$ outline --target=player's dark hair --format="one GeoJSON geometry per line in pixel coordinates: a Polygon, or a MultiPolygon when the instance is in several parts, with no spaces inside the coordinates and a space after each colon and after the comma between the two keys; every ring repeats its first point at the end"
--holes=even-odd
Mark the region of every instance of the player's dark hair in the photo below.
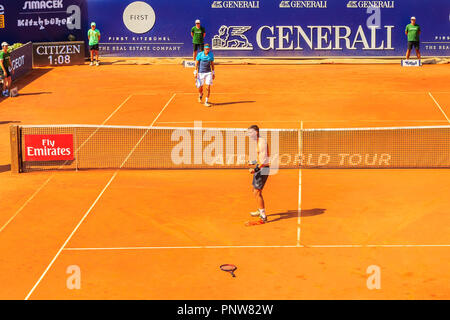
{"type": "Polygon", "coordinates": [[[256,125],[252,125],[247,129],[252,129],[256,131],[259,136],[259,127],[256,125]]]}

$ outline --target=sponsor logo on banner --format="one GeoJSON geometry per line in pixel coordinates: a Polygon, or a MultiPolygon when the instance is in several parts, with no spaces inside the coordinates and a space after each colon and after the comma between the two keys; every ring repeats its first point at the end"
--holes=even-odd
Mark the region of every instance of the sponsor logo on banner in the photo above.
{"type": "Polygon", "coordinates": [[[128,5],[125,9],[123,13],[123,21],[128,30],[136,34],[142,34],[147,32],[152,29],[155,23],[156,18],[155,13],[153,9],[150,5],[145,2],[141,1],[135,1],[128,5]]]}
{"type": "Polygon", "coordinates": [[[402,66],[407,67],[418,67],[422,66],[421,60],[402,60],[402,66]]]}
{"type": "Polygon", "coordinates": [[[44,30],[48,27],[61,27],[65,26],[69,30],[81,30],[81,10],[79,6],[75,5],[69,5],[64,11],[64,0],[48,0],[44,1],[25,1],[21,12],[19,12],[20,17],[17,21],[17,27],[24,28],[39,28],[39,30],[44,30]]]}
{"type": "Polygon", "coordinates": [[[235,1],[225,0],[223,1],[213,1],[211,5],[211,8],[218,9],[232,9],[236,8],[241,9],[250,9],[259,8],[259,5],[260,1],[235,1]]]}
{"type": "Polygon", "coordinates": [[[74,160],[73,135],[71,134],[57,134],[53,135],[25,135],[25,161],[47,161],[70,160],[74,160]]]}
{"type": "Polygon", "coordinates": [[[389,8],[387,9],[395,8],[395,1],[348,1],[347,6],[347,8],[366,8],[364,9],[371,8],[389,8]]]}
{"type": "Polygon", "coordinates": [[[216,50],[253,50],[253,46],[250,42],[248,38],[243,34],[252,28],[249,26],[228,26],[222,25],[219,29],[218,34],[214,35],[212,42],[212,48],[216,50]]]}
{"type": "Polygon", "coordinates": [[[5,28],[5,9],[3,5],[1,3],[0,5],[0,28],[5,28]]]}
{"type": "Polygon", "coordinates": [[[294,1],[288,0],[290,1],[281,1],[279,5],[280,8],[327,8],[327,1],[294,1]]]}
{"type": "MultiPolygon", "coordinates": [[[[315,26],[307,25],[309,26],[271,26],[265,25],[258,28],[255,41],[258,48],[265,51],[273,50],[280,51],[303,51],[307,46],[311,50],[356,50],[360,49],[365,50],[394,50],[392,43],[392,33],[394,26],[387,25],[382,27],[366,27],[359,25],[356,29],[346,25],[332,26],[327,26],[323,25],[315,26]]],[[[222,25],[219,29],[218,34],[214,35],[212,42],[212,46],[214,50],[253,50],[254,46],[244,33],[253,28],[250,26],[228,26],[222,25]]]]}

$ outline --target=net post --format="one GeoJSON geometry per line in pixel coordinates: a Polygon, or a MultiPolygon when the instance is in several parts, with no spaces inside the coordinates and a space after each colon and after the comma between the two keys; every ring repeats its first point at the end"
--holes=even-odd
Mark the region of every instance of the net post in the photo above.
{"type": "Polygon", "coordinates": [[[20,142],[21,144],[20,137],[20,127],[17,125],[11,125],[10,128],[10,134],[11,156],[11,173],[16,174],[22,172],[22,166],[21,155],[20,151],[21,147],[20,142]]]}

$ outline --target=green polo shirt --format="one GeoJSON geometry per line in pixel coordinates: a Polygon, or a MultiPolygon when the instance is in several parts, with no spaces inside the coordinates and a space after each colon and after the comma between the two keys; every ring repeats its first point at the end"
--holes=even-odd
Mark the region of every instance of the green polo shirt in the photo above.
{"type": "Polygon", "coordinates": [[[198,28],[195,26],[191,29],[191,31],[193,34],[193,44],[203,44],[204,40],[203,35],[205,32],[205,28],[201,26],[202,27],[198,28]]]}
{"type": "Polygon", "coordinates": [[[415,24],[416,25],[408,24],[406,27],[405,31],[408,32],[407,37],[408,37],[408,41],[419,41],[419,34],[420,30],[421,30],[419,25],[415,24]]]}

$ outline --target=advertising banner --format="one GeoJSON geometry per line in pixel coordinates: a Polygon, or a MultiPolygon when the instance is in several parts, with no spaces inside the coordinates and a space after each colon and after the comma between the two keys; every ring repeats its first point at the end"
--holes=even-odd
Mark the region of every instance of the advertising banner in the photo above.
{"type": "Polygon", "coordinates": [[[80,41],[74,41],[70,42],[53,42],[37,43],[33,43],[33,67],[56,66],[66,66],[71,65],[84,64],[85,60],[85,46],[84,42],[80,41]]]}
{"type": "Polygon", "coordinates": [[[25,135],[25,161],[46,161],[69,160],[74,160],[73,135],[69,134],[56,134],[52,135],[25,135]]]}
{"type": "Polygon", "coordinates": [[[9,42],[25,42],[66,41],[69,34],[76,35],[76,40],[87,42],[87,32],[91,22],[95,22],[101,33],[100,54],[111,56],[190,57],[193,50],[191,30],[198,18],[206,31],[206,42],[211,44],[216,56],[263,57],[367,57],[405,56],[407,44],[405,29],[412,15],[416,17],[421,29],[420,48],[423,56],[450,56],[450,2],[446,0],[393,0],[389,1],[339,0],[302,1],[296,0],[148,0],[46,0],[42,1],[0,0],[0,38],[9,42]]]}
{"type": "Polygon", "coordinates": [[[31,71],[33,67],[33,51],[31,41],[23,46],[11,52],[11,66],[14,70],[14,74],[13,74],[11,79],[16,80],[25,75],[31,71]]]}
{"type": "Polygon", "coordinates": [[[89,0],[87,3],[89,16],[88,21],[95,21],[102,34],[100,49],[102,55],[123,56],[148,56],[167,57],[192,56],[192,39],[190,33],[196,19],[200,19],[202,25],[206,30],[206,42],[211,43],[216,56],[306,57],[365,56],[404,56],[407,45],[405,26],[410,23],[411,16],[415,16],[421,28],[421,51],[424,56],[450,56],[450,2],[446,0],[426,0],[358,1],[339,0],[317,1],[292,1],[270,0],[238,1],[190,0],[147,0],[143,1],[123,0],[89,0]]]}
{"type": "Polygon", "coordinates": [[[69,35],[75,36],[76,40],[84,40],[85,35],[86,21],[81,20],[87,18],[86,4],[86,0],[49,0],[37,1],[15,0],[0,0],[0,41],[6,41],[11,44],[16,43],[55,41],[67,41],[69,35]]]}

